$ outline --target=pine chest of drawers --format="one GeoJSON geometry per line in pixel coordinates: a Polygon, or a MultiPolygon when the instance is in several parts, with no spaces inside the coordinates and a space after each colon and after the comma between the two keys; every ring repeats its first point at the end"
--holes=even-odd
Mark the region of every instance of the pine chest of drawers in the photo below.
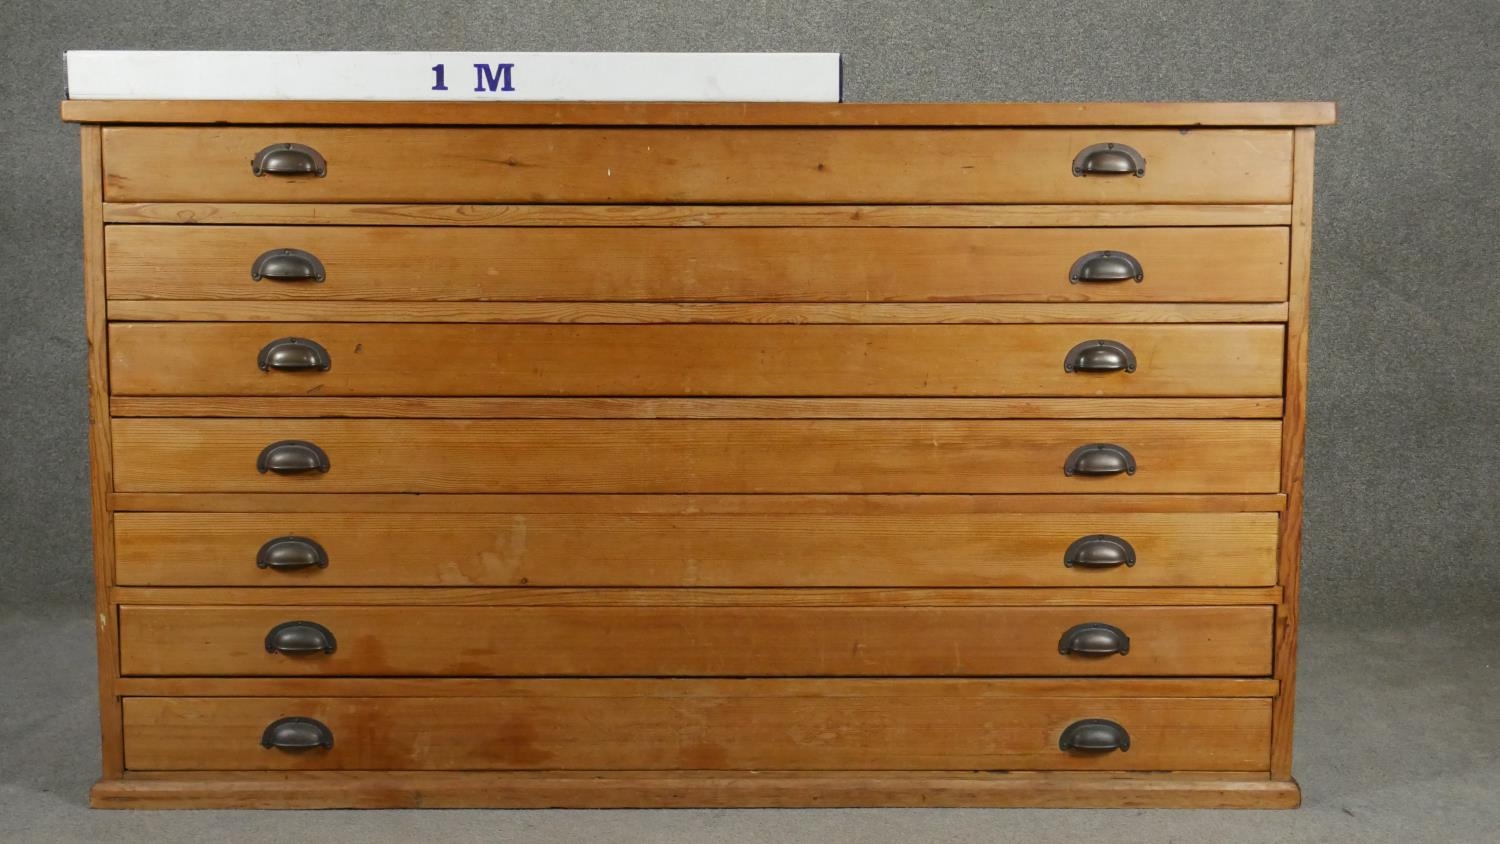
{"type": "Polygon", "coordinates": [[[646,105],[66,102],[63,116],[81,123],[103,766],[93,803],[107,807],[666,806],[1295,806],[1291,758],[1314,125],[1332,121],[1329,104],[646,105]]]}

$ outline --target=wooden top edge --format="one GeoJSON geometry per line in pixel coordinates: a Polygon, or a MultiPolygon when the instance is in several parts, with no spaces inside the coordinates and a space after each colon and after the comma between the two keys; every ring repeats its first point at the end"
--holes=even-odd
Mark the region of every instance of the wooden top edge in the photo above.
{"type": "Polygon", "coordinates": [[[987,103],[813,103],[493,102],[206,101],[64,100],[61,105],[62,120],[83,123],[194,124],[405,125],[471,125],[860,126],[1131,126],[1284,127],[1332,124],[1335,120],[1335,104],[1330,102],[987,103]]]}

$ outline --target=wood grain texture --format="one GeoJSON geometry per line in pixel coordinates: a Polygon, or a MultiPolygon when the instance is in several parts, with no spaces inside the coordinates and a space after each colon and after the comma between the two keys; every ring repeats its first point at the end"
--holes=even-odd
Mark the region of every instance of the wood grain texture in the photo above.
{"type": "Polygon", "coordinates": [[[116,488],[129,492],[792,493],[1165,493],[1272,492],[1279,488],[1280,423],[1267,420],[1205,421],[534,420],[264,420],[120,418],[114,421],[116,488]],[[333,468],[325,473],[280,475],[255,471],[261,450],[280,440],[310,440],[326,450],[333,468]],[[1074,448],[1104,441],[1129,449],[1140,467],[1134,475],[1066,477],[1062,466],[1074,448]]]}
{"type": "Polygon", "coordinates": [[[1287,510],[1282,519],[1279,558],[1279,580],[1284,590],[1284,601],[1277,611],[1275,671],[1283,683],[1282,691],[1275,701],[1271,773],[1274,779],[1291,779],[1293,732],[1295,708],[1295,672],[1300,609],[1300,583],[1308,346],[1315,140],[1313,129],[1302,129],[1296,133],[1295,158],[1294,220],[1291,256],[1292,280],[1286,354],[1286,398],[1282,453],[1282,488],[1287,496],[1287,510]]]}
{"type": "Polygon", "coordinates": [[[841,129],[763,128],[753,132],[716,128],[516,128],[496,129],[260,127],[213,128],[113,126],[105,128],[105,196],[112,202],[169,201],[576,203],[1216,203],[1286,203],[1291,193],[1291,132],[1282,130],[998,129],[841,129]],[[291,141],[317,149],[329,161],[326,178],[255,177],[248,162],[263,147],[291,141]],[[1147,160],[1145,177],[1074,177],[1070,163],[1087,146],[1107,142],[1130,145],[1147,160]],[[193,161],[192,168],[161,168],[161,160],[193,161]]]}
{"type": "Polygon", "coordinates": [[[1263,586],[1276,584],[1277,517],[1274,513],[1078,514],[970,514],[915,516],[564,514],[348,514],[122,513],[115,516],[116,581],[125,586],[699,586],[703,587],[934,586],[976,587],[1107,586],[1263,586]],[[328,567],[283,572],[254,564],[262,544],[287,534],[315,540],[328,554],[328,567]],[[1061,564],[1070,543],[1088,534],[1112,534],[1130,543],[1138,556],[1135,565],[1101,569],[1061,564]]]}
{"type": "Polygon", "coordinates": [[[643,226],[948,227],[1051,226],[1289,226],[1289,204],[1214,205],[1210,204],[1141,205],[1012,204],[1006,205],[817,205],[813,206],[697,205],[591,205],[401,204],[321,203],[146,202],[104,204],[105,223],[363,226],[643,226]]]}
{"type": "Polygon", "coordinates": [[[103,156],[100,129],[96,126],[83,126],[80,130],[80,169],[82,176],[82,213],[85,329],[87,341],[88,438],[93,580],[95,589],[94,621],[97,643],[97,670],[101,735],[102,775],[106,780],[120,776],[124,771],[120,701],[114,688],[118,675],[118,637],[115,608],[109,596],[114,574],[113,524],[110,497],[113,491],[111,421],[105,297],[105,255],[104,228],[101,218],[103,156]]]}
{"type": "Polygon", "coordinates": [[[681,399],[639,398],[517,398],[261,397],[115,397],[111,398],[111,412],[119,417],[394,418],[544,418],[563,419],[612,418],[666,419],[675,418],[873,418],[906,419],[928,418],[975,419],[1040,418],[1281,418],[1282,402],[1277,398],[1155,399],[1016,399],[976,398],[952,399],[785,398],[681,399]]]}
{"type": "Polygon", "coordinates": [[[962,103],[542,103],[472,103],[308,101],[263,101],[63,100],[61,108],[63,120],[100,123],[281,123],[319,125],[633,125],[736,126],[1039,126],[1296,126],[1332,123],[1336,107],[1330,102],[962,103]]]}
{"type": "Polygon", "coordinates": [[[1261,676],[1271,673],[1271,607],[712,607],[626,607],[130,606],[120,608],[121,674],[136,676],[559,676],[563,677],[832,676],[1261,676]],[[326,627],[338,641],[335,653],[293,656],[267,652],[267,632],[288,621],[310,621],[326,627]],[[1059,639],[1076,625],[1100,622],[1117,626],[1129,636],[1129,652],[1105,657],[1060,654],[1059,639]]]}
{"type": "Polygon", "coordinates": [[[1145,512],[1280,512],[1286,505],[1281,493],[1255,494],[956,495],[842,494],[759,495],[589,494],[442,494],[160,493],[114,493],[110,504],[116,511],[155,512],[343,513],[358,512],[411,513],[649,513],[691,515],[707,513],[882,515],[976,513],[1050,513],[1086,511],[1094,514],[1145,512]]]}
{"type": "Polygon", "coordinates": [[[107,233],[110,299],[184,300],[391,301],[808,302],[1282,302],[1287,293],[1287,229],[1281,226],[1180,228],[663,228],[110,226],[107,233]],[[322,283],[253,281],[249,269],[263,252],[292,247],[315,254],[327,272],[322,283]],[[1141,263],[1145,282],[1070,283],[1069,272],[1076,259],[1094,251],[1126,252],[1141,263]]]}
{"type": "Polygon", "coordinates": [[[117,604],[176,606],[292,605],[314,601],[325,606],[607,607],[983,607],[1016,606],[1097,607],[1145,605],[1176,606],[1268,606],[1280,602],[1280,587],[1201,587],[927,588],[883,587],[836,588],[696,587],[637,588],[603,587],[320,587],[310,592],[304,587],[182,587],[118,586],[112,591],[117,604]]]}
{"type": "Polygon", "coordinates": [[[1257,770],[1265,767],[1269,741],[1269,701],[1262,699],[1111,699],[1033,698],[1000,706],[980,696],[888,697],[875,693],[860,697],[803,696],[694,698],[420,698],[340,699],[128,698],[125,702],[127,765],[131,770],[747,770],[868,769],[1009,770],[1257,770]],[[259,745],[262,731],[274,719],[292,715],[319,719],[334,733],[334,748],[300,753],[268,752],[259,745]],[[1133,742],[1128,753],[1072,754],[1058,750],[1058,736],[1067,725],[1082,718],[1110,718],[1126,728],[1133,742]]]}
{"type": "Polygon", "coordinates": [[[761,697],[820,695],[832,698],[878,696],[920,698],[941,696],[985,698],[1002,707],[1007,700],[1041,697],[1072,698],[1268,698],[1276,693],[1277,681],[1269,678],[1123,678],[1095,677],[960,679],[909,678],[905,680],[841,678],[835,683],[815,678],[661,680],[645,678],[578,679],[263,677],[202,678],[122,677],[119,681],[122,695],[145,697],[371,697],[468,698],[519,697],[622,698],[721,697],[730,695],[761,697]]]}
{"type": "Polygon", "coordinates": [[[1103,325],[903,326],[653,325],[611,326],[295,323],[113,323],[109,329],[111,390],[118,395],[237,396],[701,396],[864,397],[897,396],[1232,397],[1280,395],[1284,330],[1277,325],[1143,326],[1103,325]],[[306,338],[320,344],[332,359],[328,371],[264,371],[256,364],[263,347],[286,337],[306,338]],[[1063,368],[1072,348],[1106,338],[1134,353],[1135,371],[1094,373],[1063,368]]]}
{"type": "Polygon", "coordinates": [[[1127,808],[1288,809],[1300,805],[1300,794],[1295,781],[1270,781],[1252,774],[1188,772],[1099,775],[1069,772],[736,772],[730,775],[708,772],[299,772],[294,773],[198,772],[187,774],[132,772],[122,780],[98,783],[90,794],[94,808],[125,809],[538,808],[687,808],[900,807],[923,808],[1127,808]]]}

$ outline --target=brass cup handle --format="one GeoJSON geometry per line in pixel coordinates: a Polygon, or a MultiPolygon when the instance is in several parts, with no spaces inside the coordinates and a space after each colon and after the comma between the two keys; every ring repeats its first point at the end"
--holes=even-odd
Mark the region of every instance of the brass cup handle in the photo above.
{"type": "Polygon", "coordinates": [[[1123,565],[1133,567],[1136,562],[1136,551],[1129,542],[1117,536],[1105,534],[1082,536],[1069,545],[1065,552],[1063,562],[1066,567],[1101,568],[1111,568],[1123,565]]]}
{"type": "Polygon", "coordinates": [[[1064,463],[1064,473],[1068,476],[1082,475],[1089,476],[1109,476],[1122,474],[1133,475],[1136,470],[1136,463],[1132,454],[1126,449],[1118,445],[1107,443],[1093,443],[1080,446],[1071,452],[1064,463]]]}
{"type": "Polygon", "coordinates": [[[327,568],[329,561],[326,550],[317,542],[309,538],[291,535],[270,539],[262,545],[257,554],[256,563],[258,568],[279,571],[294,571],[312,568],[327,568]]]}
{"type": "Polygon", "coordinates": [[[1128,635],[1118,627],[1100,622],[1089,622],[1073,626],[1063,633],[1059,640],[1059,653],[1065,655],[1078,654],[1088,656],[1127,655],[1131,644],[1128,635]]]}
{"type": "Polygon", "coordinates": [[[1063,364],[1066,372],[1134,372],[1137,364],[1135,354],[1125,345],[1117,341],[1105,339],[1087,340],[1075,346],[1066,354],[1063,364]]]}
{"type": "Polygon", "coordinates": [[[273,340],[265,345],[260,351],[257,358],[258,367],[263,371],[328,371],[331,367],[331,357],[325,347],[312,340],[293,337],[287,337],[273,340]]]}
{"type": "Polygon", "coordinates": [[[319,749],[331,749],[334,744],[333,734],[327,726],[316,719],[301,717],[285,717],[277,720],[268,725],[263,732],[261,742],[262,748],[295,751],[319,749]]]}
{"type": "Polygon", "coordinates": [[[1104,250],[1086,253],[1075,261],[1069,271],[1069,283],[1113,283],[1133,280],[1138,283],[1144,280],[1144,272],[1141,263],[1133,256],[1124,252],[1104,250]]]}
{"type": "Polygon", "coordinates": [[[1064,729],[1059,739],[1059,749],[1063,751],[1106,752],[1115,751],[1128,752],[1130,748],[1130,738],[1128,733],[1119,723],[1106,719],[1084,719],[1073,723],[1064,729]]]}
{"type": "Polygon", "coordinates": [[[275,626],[267,633],[264,643],[266,652],[293,656],[336,653],[337,648],[336,639],[331,631],[322,625],[307,621],[288,621],[275,626]]]}
{"type": "Polygon", "coordinates": [[[253,174],[258,177],[263,176],[287,177],[292,176],[308,176],[325,177],[327,173],[326,159],[317,150],[305,145],[293,143],[277,143],[266,147],[256,153],[251,162],[253,174]]]}
{"type": "Polygon", "coordinates": [[[1116,176],[1133,175],[1137,177],[1144,177],[1146,164],[1144,157],[1135,149],[1125,144],[1109,143],[1101,143],[1084,148],[1075,157],[1072,163],[1072,172],[1075,177],[1098,176],[1116,176]]]}
{"type": "Polygon", "coordinates": [[[282,440],[266,446],[260,453],[257,460],[257,471],[263,474],[269,472],[280,474],[298,474],[314,472],[326,473],[330,470],[331,464],[325,451],[311,442],[296,440],[282,440]]]}
{"type": "Polygon", "coordinates": [[[321,260],[311,253],[303,250],[290,248],[281,248],[267,251],[258,256],[252,264],[251,271],[252,280],[257,281],[266,280],[285,283],[296,282],[322,283],[326,278],[326,270],[321,260]]]}

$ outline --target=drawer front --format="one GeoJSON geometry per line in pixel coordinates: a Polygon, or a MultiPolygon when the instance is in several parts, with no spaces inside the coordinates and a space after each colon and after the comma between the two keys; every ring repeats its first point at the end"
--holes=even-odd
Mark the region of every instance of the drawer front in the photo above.
{"type": "Polygon", "coordinates": [[[602,420],[280,420],[119,418],[112,421],[115,489],[122,492],[437,492],[802,493],[1252,493],[1278,491],[1281,424],[1276,421],[1212,421],[602,420]],[[284,441],[303,441],[321,449],[327,470],[285,474],[257,470],[258,464],[296,457],[284,441]],[[1065,474],[1070,459],[1086,460],[1095,469],[1134,464],[1134,474],[1065,474]]]}
{"type": "Polygon", "coordinates": [[[111,390],[115,395],[250,396],[933,396],[1279,396],[1282,389],[1284,330],[1280,325],[526,325],[291,323],[117,323],[110,327],[111,390]],[[275,369],[280,354],[292,355],[297,371],[275,369]],[[1085,371],[1090,366],[1114,367],[1105,371],[1085,371]]]}
{"type": "Polygon", "coordinates": [[[620,696],[567,696],[556,692],[477,698],[126,698],[123,703],[125,765],[130,770],[1138,770],[1265,771],[1269,761],[1270,701],[1262,698],[1182,698],[994,697],[984,694],[986,683],[858,682],[832,680],[814,684],[741,681],[733,692],[721,684],[671,680],[620,696]],[[1058,742],[1070,725],[1084,719],[1109,719],[1129,733],[1129,751],[1061,751],[1058,742]],[[332,737],[332,748],[295,751],[262,747],[268,726],[287,716],[315,719],[332,737]]]}
{"type": "Polygon", "coordinates": [[[768,203],[1287,203],[1291,196],[1291,132],[1286,130],[924,129],[495,128],[491,129],[253,127],[233,128],[105,127],[103,133],[106,201],[561,203],[763,202],[768,203]],[[290,142],[311,147],[326,160],[326,176],[255,176],[251,162],[263,148],[290,142]],[[1090,145],[1127,144],[1145,159],[1144,175],[1074,176],[1074,159],[1090,145]]]}
{"type": "Polygon", "coordinates": [[[106,229],[108,296],[118,299],[218,300],[840,302],[1279,302],[1287,296],[1289,240],[1286,227],[985,229],[863,228],[608,228],[300,227],[131,225],[106,229]],[[256,281],[252,273],[262,255],[290,248],[310,254],[322,269],[322,281],[256,281]],[[1098,251],[1128,255],[1139,264],[1142,281],[1073,282],[1074,264],[1098,251]]]}
{"type": "Polygon", "coordinates": [[[943,515],[656,514],[124,513],[114,517],[116,581],[125,586],[416,586],[859,587],[1264,586],[1276,583],[1277,515],[1273,513],[958,513],[943,515]]]}
{"type": "Polygon", "coordinates": [[[1263,676],[1270,672],[1271,607],[691,607],[669,606],[619,607],[349,607],[124,606],[120,611],[121,670],[124,675],[157,676],[1263,676]],[[292,654],[269,651],[282,635],[299,648],[312,644],[334,650],[292,654]],[[1108,625],[1114,629],[1073,634],[1094,644],[1063,645],[1080,625],[1108,625]],[[319,629],[276,630],[293,622],[321,625],[319,629]],[[1105,648],[1109,653],[1072,653],[1075,647],[1105,648]]]}

